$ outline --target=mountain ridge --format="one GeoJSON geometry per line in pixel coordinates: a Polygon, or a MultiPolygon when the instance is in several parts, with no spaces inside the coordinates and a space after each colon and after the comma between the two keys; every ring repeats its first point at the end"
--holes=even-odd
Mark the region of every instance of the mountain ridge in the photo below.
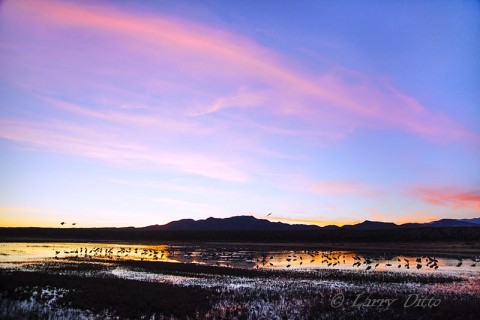
{"type": "Polygon", "coordinates": [[[462,219],[442,219],[425,223],[414,223],[396,224],[392,222],[386,222],[366,220],[358,224],[339,226],[330,225],[323,227],[315,225],[301,224],[290,224],[279,222],[273,222],[267,219],[263,219],[248,215],[243,215],[224,218],[218,218],[210,217],[206,219],[195,220],[193,219],[184,219],[173,221],[163,225],[152,225],[140,228],[139,229],[155,231],[155,230],[162,231],[291,231],[314,230],[342,229],[359,230],[378,230],[404,228],[459,227],[480,227],[480,218],[462,219]]]}
{"type": "Polygon", "coordinates": [[[260,219],[253,216],[235,216],[227,218],[216,218],[210,217],[206,219],[197,220],[189,219],[184,219],[173,221],[163,225],[157,225],[144,227],[143,229],[165,231],[248,231],[273,231],[304,230],[320,230],[321,227],[315,225],[295,224],[292,225],[280,222],[272,222],[266,219],[260,219]]]}

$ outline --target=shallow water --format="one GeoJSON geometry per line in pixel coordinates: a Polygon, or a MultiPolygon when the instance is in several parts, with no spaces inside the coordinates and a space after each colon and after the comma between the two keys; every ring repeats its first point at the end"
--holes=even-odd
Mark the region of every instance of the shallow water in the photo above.
{"type": "Polygon", "coordinates": [[[421,256],[389,254],[385,252],[365,255],[354,251],[324,251],[311,249],[307,250],[287,250],[280,248],[268,248],[251,246],[193,245],[170,245],[166,244],[152,245],[108,243],[84,243],[50,242],[48,243],[0,243],[0,263],[13,262],[22,262],[70,258],[75,259],[135,260],[193,263],[244,268],[304,270],[309,269],[334,269],[368,271],[414,272],[418,273],[441,272],[458,273],[480,273],[480,256],[455,257],[428,255],[421,256]]]}

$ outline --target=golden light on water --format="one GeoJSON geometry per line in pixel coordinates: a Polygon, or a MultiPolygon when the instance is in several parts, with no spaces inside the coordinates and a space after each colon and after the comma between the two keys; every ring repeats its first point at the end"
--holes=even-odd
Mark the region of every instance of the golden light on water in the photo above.
{"type": "Polygon", "coordinates": [[[480,265],[476,266],[478,257],[460,258],[426,255],[368,254],[351,251],[325,251],[312,249],[304,250],[296,250],[274,249],[262,250],[255,248],[216,247],[197,245],[180,245],[154,244],[150,245],[118,243],[83,243],[58,242],[54,243],[0,243],[0,263],[37,261],[68,260],[84,261],[101,260],[107,261],[124,260],[155,261],[193,263],[210,265],[262,269],[288,269],[292,270],[333,269],[367,271],[414,272],[463,272],[467,271],[480,272],[480,265]]]}

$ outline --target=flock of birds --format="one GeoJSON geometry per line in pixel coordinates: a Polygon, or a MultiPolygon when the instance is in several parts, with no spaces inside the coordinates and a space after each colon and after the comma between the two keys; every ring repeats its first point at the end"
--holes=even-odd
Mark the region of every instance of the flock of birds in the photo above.
{"type": "MultiPolygon", "coordinates": [[[[63,226],[67,224],[67,223],[63,221],[59,223],[61,224],[59,225],[63,226]]],[[[72,222],[71,224],[72,226],[76,226],[78,224],[76,222],[72,222]]]]}
{"type": "MultiPolygon", "coordinates": [[[[399,269],[401,268],[410,269],[411,267],[419,270],[423,268],[428,269],[437,270],[439,267],[439,261],[437,258],[430,256],[423,256],[409,259],[397,257],[384,257],[378,258],[371,256],[354,255],[349,258],[349,256],[341,252],[322,252],[316,251],[312,252],[307,252],[308,256],[304,259],[305,256],[297,255],[289,255],[285,258],[286,264],[286,268],[290,268],[295,262],[300,266],[309,259],[311,264],[318,260],[322,266],[333,268],[338,265],[347,265],[348,260],[352,267],[360,268],[364,268],[365,271],[374,270],[382,266],[386,268],[390,267],[399,269]]],[[[259,264],[264,267],[267,266],[273,267],[274,256],[272,256],[268,259],[264,256],[259,260],[258,258],[256,267],[259,268],[259,264]]],[[[471,258],[472,263],[469,265],[475,268],[480,259],[475,257],[476,258],[471,258]]],[[[459,257],[456,267],[461,267],[464,263],[463,259],[459,257]]],[[[282,267],[285,263],[281,263],[282,267]]]]}
{"type": "Polygon", "coordinates": [[[94,247],[90,249],[86,247],[82,247],[71,250],[55,250],[55,254],[54,258],[58,260],[63,253],[66,257],[83,258],[100,258],[111,259],[125,259],[131,257],[140,257],[140,260],[146,260],[144,259],[152,260],[167,259],[169,252],[168,250],[158,250],[150,248],[141,248],[121,247],[117,248],[113,247],[94,247]]]}
{"type": "MultiPolygon", "coordinates": [[[[220,266],[251,265],[256,269],[263,268],[285,267],[289,268],[293,266],[300,267],[309,264],[321,265],[323,267],[330,268],[350,266],[368,271],[372,271],[378,268],[417,269],[437,270],[441,264],[438,259],[432,256],[424,256],[411,258],[394,256],[384,257],[346,254],[345,252],[325,251],[302,251],[297,253],[283,254],[277,256],[265,253],[259,253],[256,258],[254,253],[248,250],[242,251],[205,250],[197,249],[188,250],[184,248],[165,247],[164,249],[143,247],[94,247],[90,248],[80,247],[72,250],[55,250],[55,259],[62,257],[105,259],[168,260],[208,263],[220,266]]],[[[477,256],[470,259],[457,259],[456,268],[464,265],[475,267],[480,260],[477,256]]]]}

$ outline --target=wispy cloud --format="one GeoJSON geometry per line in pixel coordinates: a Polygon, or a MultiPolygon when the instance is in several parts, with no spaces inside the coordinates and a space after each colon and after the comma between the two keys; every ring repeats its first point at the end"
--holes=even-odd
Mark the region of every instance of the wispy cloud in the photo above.
{"type": "Polygon", "coordinates": [[[29,145],[41,150],[77,155],[100,160],[119,165],[141,168],[161,170],[174,170],[222,180],[242,182],[248,180],[248,174],[240,169],[241,164],[239,159],[227,159],[222,156],[211,156],[207,154],[184,151],[161,150],[152,145],[143,143],[137,140],[128,141],[128,136],[114,131],[108,131],[104,127],[98,128],[84,127],[63,122],[53,121],[43,123],[31,122],[20,120],[0,119],[0,137],[29,145]]]}
{"type": "Polygon", "coordinates": [[[327,180],[315,179],[304,174],[286,174],[273,174],[269,175],[271,184],[276,187],[284,190],[307,193],[329,197],[340,197],[344,196],[363,197],[370,197],[374,198],[383,193],[380,187],[370,183],[360,181],[344,179],[333,179],[327,180]]]}
{"type": "Polygon", "coordinates": [[[452,141],[478,139],[476,134],[440,113],[432,111],[415,98],[399,90],[382,78],[336,67],[316,75],[301,68],[297,61],[265,47],[246,37],[228,31],[218,26],[205,25],[161,14],[152,14],[139,11],[123,11],[112,6],[57,2],[13,1],[6,4],[3,11],[6,16],[29,19],[28,32],[61,46],[37,48],[33,43],[33,51],[41,49],[39,56],[23,51],[15,57],[6,57],[7,62],[15,59],[33,66],[25,80],[49,87],[53,84],[73,90],[79,83],[86,88],[99,88],[99,83],[111,81],[117,87],[131,87],[147,95],[162,95],[165,102],[183,95],[183,101],[169,107],[172,113],[196,114],[201,115],[228,112],[235,112],[268,129],[273,121],[282,126],[274,134],[288,133],[292,131],[329,133],[335,137],[349,134],[355,128],[401,129],[434,141],[452,141]],[[44,80],[37,79],[42,67],[54,69],[44,80]],[[72,43],[71,36],[88,37],[88,43],[72,43]],[[155,93],[149,91],[153,83],[160,84],[160,90],[155,93]],[[113,64],[122,66],[119,71],[113,64]],[[43,28],[31,28],[39,24],[43,28]]]}
{"type": "Polygon", "coordinates": [[[476,189],[471,189],[448,187],[435,188],[429,187],[414,187],[414,193],[424,201],[432,205],[452,208],[455,209],[472,209],[480,213],[480,190],[476,189]]]}
{"type": "Polygon", "coordinates": [[[117,184],[135,187],[147,188],[165,190],[169,190],[178,191],[182,193],[196,194],[201,195],[211,194],[220,195],[225,192],[225,191],[192,184],[191,181],[183,181],[178,179],[171,181],[160,181],[145,179],[138,179],[132,180],[112,178],[107,180],[112,183],[117,184]]]}
{"type": "Polygon", "coordinates": [[[192,123],[182,122],[169,117],[164,116],[158,112],[154,113],[150,110],[141,112],[138,112],[138,108],[121,105],[111,109],[90,108],[52,98],[44,98],[50,106],[76,115],[90,118],[99,119],[107,122],[127,125],[136,128],[142,128],[149,127],[155,130],[165,132],[174,132],[177,134],[203,134],[208,132],[208,128],[203,128],[196,126],[192,123]],[[133,108],[134,112],[131,111],[133,108]]]}

